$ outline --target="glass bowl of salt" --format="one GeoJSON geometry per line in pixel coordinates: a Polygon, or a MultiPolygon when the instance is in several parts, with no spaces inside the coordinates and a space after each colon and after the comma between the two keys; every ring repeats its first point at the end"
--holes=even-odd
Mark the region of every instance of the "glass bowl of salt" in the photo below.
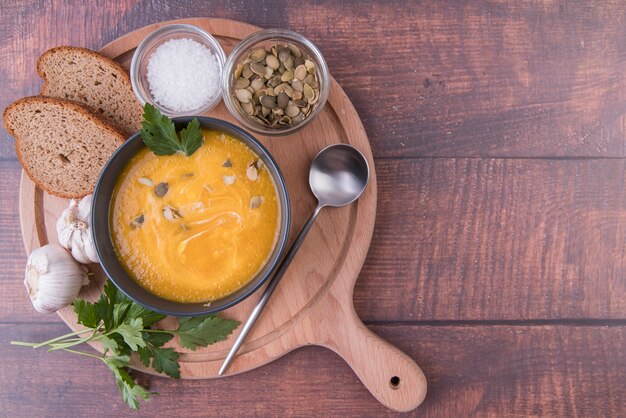
{"type": "Polygon", "coordinates": [[[173,24],[159,28],[147,36],[136,48],[131,63],[130,76],[133,89],[141,104],[149,103],[158,108],[161,113],[170,117],[205,114],[219,103],[222,97],[221,78],[226,56],[218,41],[210,34],[196,26],[184,24],[173,24]]]}

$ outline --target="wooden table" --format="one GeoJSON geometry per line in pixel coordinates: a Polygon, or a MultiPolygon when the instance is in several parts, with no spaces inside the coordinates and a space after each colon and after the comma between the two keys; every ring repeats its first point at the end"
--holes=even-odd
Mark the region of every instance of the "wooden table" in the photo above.
{"type": "MultiPolygon", "coordinates": [[[[379,184],[378,213],[372,246],[355,290],[354,299],[359,316],[375,332],[404,350],[421,365],[429,380],[429,394],[414,416],[616,416],[626,414],[626,23],[624,2],[513,2],[487,1],[395,2],[319,1],[314,3],[258,1],[117,1],[98,7],[76,0],[60,2],[5,0],[0,7],[0,109],[19,97],[38,93],[41,82],[35,71],[36,58],[49,47],[67,44],[96,48],[134,29],[156,21],[193,16],[214,16],[241,20],[264,27],[287,27],[309,36],[322,49],[332,73],[354,103],[372,143],[379,184]]],[[[64,353],[49,353],[10,346],[9,340],[42,340],[64,333],[67,328],[55,315],[41,316],[33,312],[21,281],[26,257],[21,241],[17,205],[20,170],[10,138],[3,129],[0,145],[0,359],[0,416],[122,416],[128,414],[109,371],[101,364],[64,353]]],[[[305,348],[250,373],[221,380],[181,381],[138,375],[140,380],[162,395],[143,405],[141,416],[248,416],[253,415],[378,416],[393,415],[372,398],[341,358],[322,348],[305,348]]]]}

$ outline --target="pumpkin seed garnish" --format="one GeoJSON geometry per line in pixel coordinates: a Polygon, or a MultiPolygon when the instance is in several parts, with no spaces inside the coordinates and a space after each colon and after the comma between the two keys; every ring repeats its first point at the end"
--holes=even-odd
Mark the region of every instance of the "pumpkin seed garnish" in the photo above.
{"type": "Polygon", "coordinates": [[[223,175],[223,180],[226,185],[232,185],[235,181],[235,176],[233,175],[225,175],[224,177],[223,175]]]}
{"type": "Polygon", "coordinates": [[[133,229],[141,227],[143,225],[145,218],[143,214],[142,214],[138,216],[131,222],[131,226],[133,229]]]}
{"type": "Polygon", "coordinates": [[[260,207],[264,200],[265,199],[261,196],[253,196],[250,201],[250,205],[251,209],[255,209],[259,207],[260,207]]]}
{"type": "Polygon", "coordinates": [[[250,164],[252,165],[249,165],[246,171],[246,174],[249,180],[254,181],[256,181],[258,178],[258,171],[254,163],[250,164]]]}
{"type": "Polygon", "coordinates": [[[142,177],[138,179],[138,181],[139,183],[149,187],[151,187],[153,186],[153,182],[149,179],[144,177],[142,177]]]}
{"type": "Polygon", "coordinates": [[[159,197],[164,197],[167,193],[169,189],[168,183],[166,182],[160,182],[155,188],[155,194],[159,197]]]}
{"type": "Polygon", "coordinates": [[[171,206],[167,205],[162,210],[163,215],[167,220],[172,221],[182,218],[182,216],[180,212],[176,209],[171,206]]]}
{"type": "Polygon", "coordinates": [[[268,51],[262,48],[257,48],[251,51],[244,60],[237,65],[233,75],[234,97],[245,114],[255,123],[267,127],[281,129],[301,123],[310,115],[313,108],[318,105],[320,89],[317,74],[317,66],[313,60],[295,45],[287,43],[283,44],[278,43],[271,46],[268,51]]]}

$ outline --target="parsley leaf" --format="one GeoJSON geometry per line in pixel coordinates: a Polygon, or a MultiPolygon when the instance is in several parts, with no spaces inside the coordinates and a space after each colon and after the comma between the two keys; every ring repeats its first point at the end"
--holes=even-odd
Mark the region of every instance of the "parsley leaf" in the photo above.
{"type": "Polygon", "coordinates": [[[151,360],[152,354],[150,350],[147,346],[143,347],[139,347],[137,351],[140,359],[145,366],[148,367],[150,366],[150,362],[151,360]]]}
{"type": "Polygon", "coordinates": [[[114,355],[110,356],[104,357],[104,361],[111,370],[114,371],[118,368],[127,367],[130,362],[130,357],[127,355],[114,355]]]}
{"type": "Polygon", "coordinates": [[[96,328],[98,325],[101,319],[98,313],[95,308],[94,304],[81,299],[77,299],[72,303],[74,312],[77,314],[78,318],[77,322],[87,327],[92,328],[96,328]]]}
{"type": "Polygon", "coordinates": [[[146,342],[151,345],[155,347],[161,347],[175,336],[169,332],[165,333],[155,333],[143,332],[143,337],[146,342]]]}
{"type": "Polygon", "coordinates": [[[146,345],[141,332],[144,328],[142,318],[134,318],[120,325],[116,328],[116,332],[121,335],[126,343],[132,351],[137,351],[138,347],[142,347],[146,345]]]}
{"type": "Polygon", "coordinates": [[[179,354],[178,352],[171,348],[158,348],[154,347],[150,349],[152,356],[152,366],[158,373],[164,373],[169,376],[178,379],[180,378],[180,366],[178,362],[179,354]]]}
{"type": "Polygon", "coordinates": [[[156,155],[170,155],[180,152],[187,156],[191,155],[203,144],[203,138],[197,118],[194,118],[180,133],[180,137],[177,135],[174,123],[167,117],[161,114],[153,105],[146,103],[144,109],[142,127],[140,135],[145,145],[156,155]]]}
{"type": "Polygon", "coordinates": [[[109,336],[103,336],[101,340],[102,343],[104,348],[109,351],[113,352],[117,352],[119,348],[118,343],[112,338],[107,337],[109,336]]]}
{"type": "Polygon", "coordinates": [[[113,371],[118,386],[122,394],[123,400],[134,410],[138,410],[139,406],[139,399],[148,400],[152,394],[156,394],[156,392],[148,392],[141,386],[135,383],[134,381],[127,371],[121,368],[115,368],[113,371]]]}
{"type": "Polygon", "coordinates": [[[239,322],[234,320],[225,319],[215,315],[207,315],[198,317],[185,317],[179,318],[179,328],[173,332],[180,337],[180,345],[195,351],[198,346],[206,346],[223,340],[238,326],[239,322]]]}
{"type": "Polygon", "coordinates": [[[186,156],[190,156],[202,145],[203,141],[203,137],[198,119],[194,118],[188,123],[187,127],[181,130],[180,133],[181,142],[183,150],[186,156]]]}

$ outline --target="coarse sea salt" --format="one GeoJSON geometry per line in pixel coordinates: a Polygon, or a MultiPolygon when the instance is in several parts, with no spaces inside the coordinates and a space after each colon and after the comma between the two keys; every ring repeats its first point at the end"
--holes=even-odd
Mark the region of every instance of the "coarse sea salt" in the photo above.
{"type": "Polygon", "coordinates": [[[149,59],[147,67],[147,78],[153,98],[160,105],[175,112],[189,112],[199,109],[209,103],[220,92],[220,80],[221,72],[218,59],[207,47],[189,38],[180,38],[166,41],[158,47],[149,59]]]}

